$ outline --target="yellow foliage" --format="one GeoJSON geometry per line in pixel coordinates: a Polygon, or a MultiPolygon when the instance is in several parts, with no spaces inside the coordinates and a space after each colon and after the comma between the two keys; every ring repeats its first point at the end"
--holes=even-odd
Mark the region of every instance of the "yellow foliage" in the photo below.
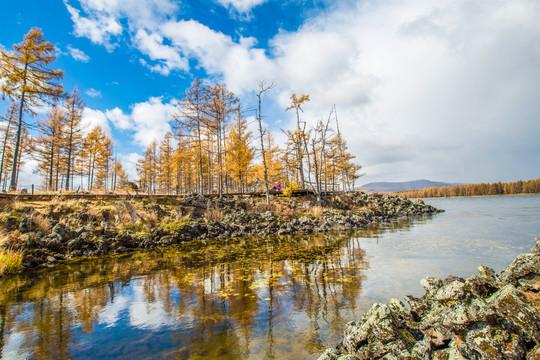
{"type": "Polygon", "coordinates": [[[23,255],[21,251],[4,250],[0,250],[0,276],[10,274],[16,273],[20,268],[22,264],[23,255]]]}
{"type": "Polygon", "coordinates": [[[295,190],[299,189],[299,185],[296,182],[292,181],[287,184],[288,186],[282,190],[284,195],[289,197],[292,195],[292,191],[295,190]]]}

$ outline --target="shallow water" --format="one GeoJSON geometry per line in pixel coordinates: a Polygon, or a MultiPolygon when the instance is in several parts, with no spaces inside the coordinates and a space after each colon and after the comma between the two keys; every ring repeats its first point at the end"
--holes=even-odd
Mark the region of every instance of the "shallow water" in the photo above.
{"type": "Polygon", "coordinates": [[[33,273],[0,279],[0,355],[5,359],[314,359],[325,348],[339,341],[346,323],[358,317],[376,301],[382,302],[409,294],[420,296],[423,292],[418,282],[425,276],[445,277],[450,274],[466,277],[474,273],[480,263],[500,271],[517,255],[529,251],[540,232],[540,196],[512,196],[508,197],[431,199],[425,202],[444,209],[445,213],[409,220],[401,220],[357,232],[197,242],[155,251],[123,256],[111,256],[63,265],[33,273]]]}

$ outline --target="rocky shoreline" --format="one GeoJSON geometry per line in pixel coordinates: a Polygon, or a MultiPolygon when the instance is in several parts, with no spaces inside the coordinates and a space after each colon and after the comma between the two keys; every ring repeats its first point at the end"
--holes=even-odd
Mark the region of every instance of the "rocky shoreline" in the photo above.
{"type": "Polygon", "coordinates": [[[137,203],[133,200],[102,202],[81,201],[61,202],[37,206],[25,203],[5,204],[0,219],[0,224],[4,230],[0,248],[23,252],[22,269],[27,269],[42,265],[51,266],[59,261],[84,256],[97,256],[112,253],[123,253],[140,249],[150,249],[199,239],[263,236],[277,234],[297,234],[360,229],[374,223],[382,223],[396,218],[417,216],[441,211],[419,200],[411,201],[403,197],[388,195],[369,195],[359,192],[330,197],[320,207],[311,199],[277,199],[269,206],[256,199],[210,199],[198,196],[163,203],[148,201],[137,203]]]}
{"type": "Polygon", "coordinates": [[[386,304],[377,303],[357,321],[348,324],[342,341],[334,348],[327,349],[318,359],[323,360],[383,359],[435,359],[439,360],[462,359],[540,359],[540,238],[536,238],[536,245],[529,254],[520,255],[506,268],[497,274],[491,269],[481,265],[478,269],[479,273],[466,279],[450,276],[444,280],[429,277],[420,281],[426,292],[421,298],[405,297],[410,309],[397,299],[392,299],[386,304]]]}

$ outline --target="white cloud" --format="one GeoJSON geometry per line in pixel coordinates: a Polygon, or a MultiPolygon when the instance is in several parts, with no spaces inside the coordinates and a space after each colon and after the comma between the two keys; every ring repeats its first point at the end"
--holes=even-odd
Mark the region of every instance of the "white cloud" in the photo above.
{"type": "Polygon", "coordinates": [[[168,75],[171,70],[179,69],[182,70],[189,70],[189,64],[187,59],[181,57],[177,50],[170,46],[163,45],[163,37],[159,34],[155,32],[149,33],[141,29],[137,31],[137,32],[134,38],[136,45],[140,51],[148,55],[151,60],[159,60],[159,63],[148,67],[153,71],[155,71],[164,75],[168,75]]]}
{"type": "Polygon", "coordinates": [[[100,91],[92,88],[88,88],[90,89],[85,90],[85,94],[91,97],[100,97],[102,96],[100,91]]]}
{"type": "Polygon", "coordinates": [[[258,81],[269,75],[278,73],[277,66],[265,55],[264,50],[251,47],[257,42],[252,38],[241,38],[237,44],[230,37],[214,30],[194,20],[188,21],[172,21],[164,24],[160,30],[186,57],[196,58],[200,66],[204,68],[207,73],[214,75],[222,76],[230,89],[235,92],[241,92],[247,89],[255,89],[258,81]]]}
{"type": "Polygon", "coordinates": [[[117,107],[113,109],[105,111],[105,116],[110,120],[114,127],[120,129],[124,130],[131,129],[133,125],[133,123],[128,115],[125,114],[122,110],[117,107]]]}
{"type": "Polygon", "coordinates": [[[113,17],[100,13],[94,14],[90,17],[85,17],[80,15],[80,11],[71,6],[66,1],[66,6],[71,16],[71,18],[74,23],[74,33],[76,36],[89,38],[94,43],[104,45],[109,52],[115,47],[111,42],[111,38],[120,35],[122,32],[122,27],[118,20],[113,17]]]}
{"type": "Polygon", "coordinates": [[[171,130],[169,122],[176,111],[175,107],[170,103],[162,103],[162,99],[153,97],[146,102],[138,103],[132,106],[131,120],[134,122],[134,142],[146,148],[154,139],[162,139],[166,132],[171,130]]]}
{"type": "Polygon", "coordinates": [[[131,112],[130,114],[125,113],[117,107],[104,112],[96,110],[90,110],[88,117],[95,120],[91,122],[101,124],[106,123],[108,127],[108,119],[115,129],[128,130],[135,144],[145,148],[155,139],[159,140],[162,139],[166,132],[171,130],[169,123],[177,110],[173,104],[174,99],[169,102],[164,102],[162,98],[151,97],[148,101],[144,102],[136,103],[130,106],[131,112]]]}
{"type": "Polygon", "coordinates": [[[253,8],[267,1],[268,0],[217,0],[220,4],[226,8],[233,8],[237,11],[241,13],[245,13],[249,12],[253,8]]]}
{"type": "Polygon", "coordinates": [[[95,110],[88,107],[84,108],[81,124],[85,132],[85,133],[89,133],[95,126],[100,126],[109,137],[111,137],[111,130],[106,117],[105,113],[99,110],[95,110]]]}
{"type": "Polygon", "coordinates": [[[90,60],[90,57],[81,50],[76,48],[72,48],[69,44],[67,48],[71,56],[76,60],[86,63],[90,60]]]}
{"type": "MultiPolygon", "coordinates": [[[[451,1],[435,2],[411,0],[406,2],[389,1],[359,5],[357,9],[339,9],[312,19],[296,32],[279,34],[272,40],[273,62],[279,65],[279,74],[275,75],[281,91],[277,98],[283,109],[289,102],[288,96],[292,92],[311,94],[311,102],[304,106],[303,118],[311,122],[326,115],[333,104],[337,104],[340,124],[350,147],[368,172],[367,180],[409,180],[417,178],[452,181],[478,181],[537,177],[532,170],[525,172],[518,159],[526,153],[540,162],[538,145],[534,145],[534,134],[540,133],[540,124],[532,120],[540,111],[540,103],[532,99],[540,90],[540,52],[536,41],[540,36],[540,30],[535,21],[540,15],[540,5],[530,1],[493,2],[473,1],[451,1]]],[[[224,77],[231,76],[224,67],[224,77]]]]}
{"type": "Polygon", "coordinates": [[[123,28],[120,19],[127,19],[129,28],[134,31],[141,28],[153,29],[166,20],[178,10],[178,6],[176,2],[169,0],[132,0],[128,1],[112,0],[78,0],[82,9],[77,9],[70,5],[67,0],[63,0],[66,6],[74,23],[74,35],[82,37],[86,37],[96,44],[104,45],[110,52],[115,46],[113,40],[123,33],[123,28]]]}
{"type": "Polygon", "coordinates": [[[35,186],[35,190],[39,190],[40,185],[42,184],[43,179],[37,172],[36,174],[34,170],[38,168],[38,160],[32,159],[25,159],[22,164],[20,170],[19,177],[18,189],[20,190],[26,188],[30,193],[32,184],[35,186]]]}
{"type": "MultiPolygon", "coordinates": [[[[444,0],[435,2],[426,0],[386,1],[338,4],[330,10],[310,19],[295,32],[280,32],[271,40],[269,49],[256,49],[256,40],[248,37],[237,41],[194,20],[177,20],[173,18],[175,7],[165,0],[156,3],[155,19],[143,14],[140,7],[124,5],[118,0],[82,0],[82,6],[89,17],[102,25],[94,30],[80,31],[106,45],[110,38],[119,34],[114,26],[104,32],[108,19],[127,18],[135,44],[153,63],[144,62],[153,70],[167,75],[173,70],[189,70],[187,59],[195,59],[208,75],[222,79],[232,91],[244,96],[255,90],[260,80],[275,81],[279,87],[272,99],[281,110],[287,106],[291,92],[310,93],[311,102],[305,105],[304,119],[311,122],[326,116],[333,104],[337,105],[340,124],[350,147],[368,172],[367,180],[408,180],[416,178],[463,182],[534,177],[533,171],[516,160],[529,157],[528,164],[540,162],[540,153],[535,135],[540,133],[540,123],[535,120],[540,112],[540,104],[535,97],[540,91],[540,27],[536,24],[540,14],[540,3],[530,0],[493,1],[473,0],[444,0]]],[[[132,106],[131,119],[135,125],[135,141],[144,146],[167,130],[166,119],[172,106],[157,99],[132,106]]],[[[247,11],[260,2],[220,1],[224,5],[247,11]]],[[[282,127],[294,122],[294,114],[287,112],[282,127]]],[[[275,112],[276,119],[285,115],[275,112]]],[[[137,0],[138,5],[150,0],[137,0]]]]}
{"type": "Polygon", "coordinates": [[[127,174],[130,179],[135,179],[138,177],[137,172],[137,163],[140,158],[141,158],[141,154],[140,154],[133,152],[132,153],[124,154],[120,153],[118,154],[119,160],[122,164],[123,167],[127,174]]]}

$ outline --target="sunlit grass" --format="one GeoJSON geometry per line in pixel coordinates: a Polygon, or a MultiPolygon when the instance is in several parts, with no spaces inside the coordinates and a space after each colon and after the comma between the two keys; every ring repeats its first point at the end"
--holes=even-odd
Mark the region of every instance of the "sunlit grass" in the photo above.
{"type": "Polygon", "coordinates": [[[4,275],[11,274],[18,272],[22,264],[23,255],[21,251],[4,250],[0,250],[0,276],[4,275]]]}

